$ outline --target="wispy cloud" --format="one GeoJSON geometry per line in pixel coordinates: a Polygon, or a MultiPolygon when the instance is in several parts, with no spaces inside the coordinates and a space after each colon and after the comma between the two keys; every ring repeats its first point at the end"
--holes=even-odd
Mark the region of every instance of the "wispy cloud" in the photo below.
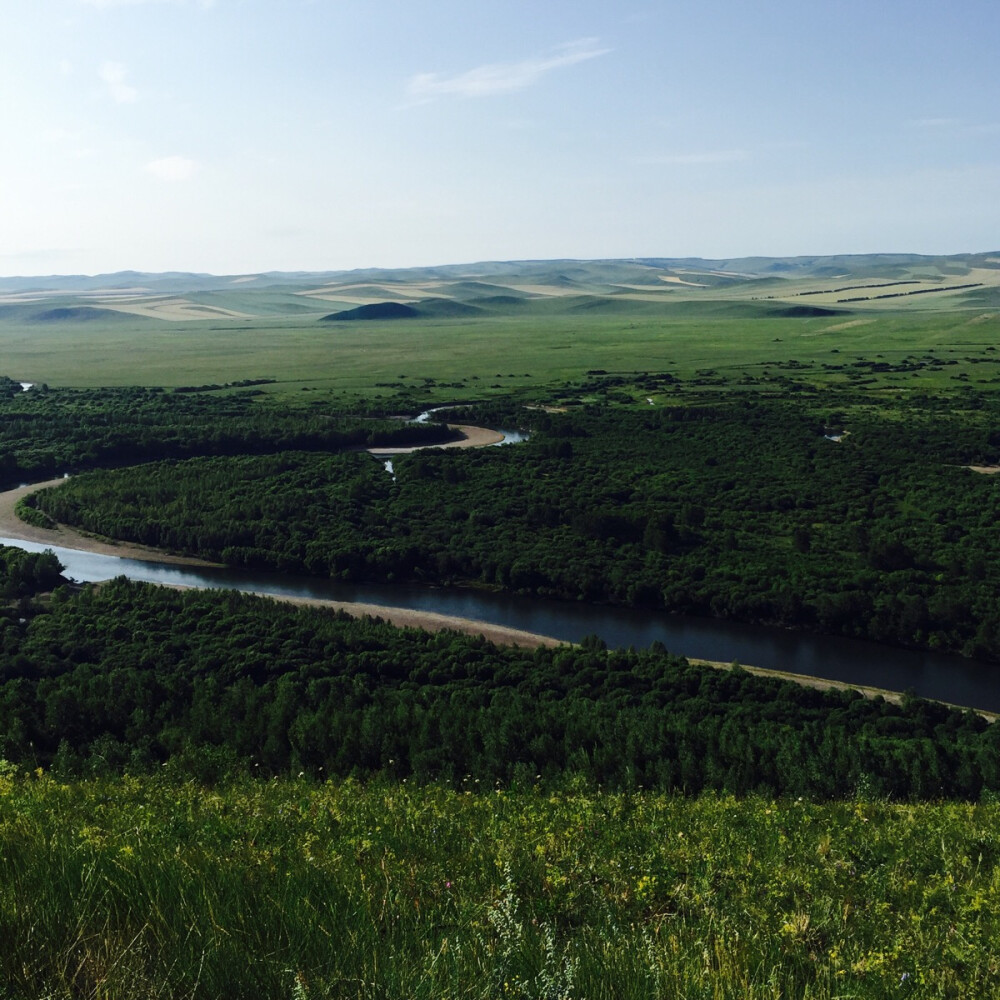
{"type": "Polygon", "coordinates": [[[167,182],[178,182],[190,180],[194,175],[198,166],[197,161],[181,156],[176,155],[150,161],[145,166],[146,171],[158,179],[167,182]]]}
{"type": "Polygon", "coordinates": [[[106,62],[100,67],[99,76],[106,86],[112,99],[118,103],[135,103],[138,98],[138,91],[133,87],[125,82],[128,72],[123,64],[115,62],[106,62]]]}
{"type": "Polygon", "coordinates": [[[749,151],[742,149],[732,149],[730,150],[691,152],[644,156],[636,158],[635,162],[642,165],[656,165],[679,166],[716,164],[745,161],[750,158],[749,151]]]}
{"type": "Polygon", "coordinates": [[[560,46],[544,54],[517,62],[486,64],[453,76],[431,73],[416,74],[408,83],[408,95],[416,101],[425,101],[440,97],[451,96],[469,98],[489,96],[517,91],[533,85],[550,72],[596,58],[607,53],[611,49],[601,47],[597,38],[584,38],[560,46]]]}

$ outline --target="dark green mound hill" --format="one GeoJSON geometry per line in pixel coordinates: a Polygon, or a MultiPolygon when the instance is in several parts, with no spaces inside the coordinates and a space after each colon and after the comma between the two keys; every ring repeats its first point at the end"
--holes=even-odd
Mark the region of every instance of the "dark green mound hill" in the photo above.
{"type": "Polygon", "coordinates": [[[483,310],[473,305],[447,298],[431,298],[420,301],[419,306],[391,301],[368,304],[322,317],[322,321],[387,320],[420,318],[441,319],[475,317],[483,314],[483,310]]]}
{"type": "Polygon", "coordinates": [[[59,307],[43,310],[30,317],[32,322],[45,323],[74,322],[91,322],[95,321],[108,322],[118,322],[143,318],[113,310],[99,308],[87,306],[73,306],[71,307],[59,307]]]}
{"type": "Polygon", "coordinates": [[[773,311],[773,315],[784,317],[802,318],[839,316],[847,314],[848,310],[836,310],[817,306],[803,305],[797,305],[779,309],[773,311]]]}
{"type": "Polygon", "coordinates": [[[417,317],[421,314],[412,306],[397,302],[380,302],[363,305],[352,309],[330,314],[322,317],[321,321],[351,321],[404,319],[417,317]]]}

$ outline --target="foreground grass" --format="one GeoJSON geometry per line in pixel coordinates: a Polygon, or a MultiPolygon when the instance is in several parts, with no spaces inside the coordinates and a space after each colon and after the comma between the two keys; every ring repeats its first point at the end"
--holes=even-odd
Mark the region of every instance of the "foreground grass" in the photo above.
{"type": "Polygon", "coordinates": [[[0,995],[11,998],[72,997],[513,997],[806,997],[989,996],[1000,992],[1000,964],[993,945],[1000,931],[1000,809],[995,805],[895,805],[860,801],[826,805],[710,797],[691,800],[649,793],[611,795],[579,789],[503,791],[475,788],[472,794],[412,785],[243,781],[211,789],[167,775],[63,784],[44,774],[20,776],[8,771],[0,781],[0,995]]]}

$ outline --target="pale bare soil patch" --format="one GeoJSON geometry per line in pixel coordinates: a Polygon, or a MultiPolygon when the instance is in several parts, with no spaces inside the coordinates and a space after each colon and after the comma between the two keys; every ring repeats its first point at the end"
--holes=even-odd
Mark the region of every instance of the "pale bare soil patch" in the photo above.
{"type": "MultiPolygon", "coordinates": [[[[970,280],[977,281],[987,285],[1000,285],[1000,268],[971,268],[967,278],[958,277],[953,280],[960,283],[970,280]]],[[[993,259],[996,263],[1000,264],[1000,259],[993,259]]]]}
{"type": "Polygon", "coordinates": [[[988,475],[994,475],[1000,473],[1000,466],[979,466],[971,465],[965,467],[976,473],[988,475]]]}
{"type": "Polygon", "coordinates": [[[667,276],[660,275],[658,279],[664,282],[672,284],[677,284],[694,287],[707,287],[706,283],[689,281],[681,278],[675,275],[667,276]]]}
{"type": "Polygon", "coordinates": [[[706,275],[729,278],[738,277],[752,279],[760,276],[755,274],[723,270],[700,270],[681,268],[674,268],[679,274],[702,275],[706,275]]]}
{"type": "Polygon", "coordinates": [[[254,318],[252,314],[244,313],[219,307],[201,305],[182,299],[161,299],[154,301],[137,301],[133,303],[123,303],[118,297],[101,302],[105,308],[129,314],[175,322],[192,320],[228,318],[247,319],[254,318]]]}
{"type": "Polygon", "coordinates": [[[856,319],[854,320],[838,323],[811,334],[803,334],[803,336],[815,336],[828,333],[835,332],[866,325],[873,323],[874,319],[856,319]]]}
{"type": "Polygon", "coordinates": [[[100,300],[105,297],[116,298],[138,297],[144,293],[149,294],[149,289],[138,288],[120,291],[112,289],[97,292],[78,293],[73,290],[49,290],[5,293],[0,296],[0,303],[13,303],[26,304],[69,298],[95,299],[100,300]]]}
{"type": "Polygon", "coordinates": [[[521,291],[529,294],[549,296],[563,297],[580,295],[584,293],[584,288],[577,288],[546,285],[524,284],[511,284],[506,286],[516,291],[521,291]]]}
{"type": "Polygon", "coordinates": [[[397,301],[401,302],[414,301],[435,297],[435,292],[422,285],[405,285],[389,287],[367,283],[361,284],[324,286],[314,289],[295,292],[296,296],[319,299],[325,301],[340,301],[358,305],[373,304],[385,301],[397,301]]]}

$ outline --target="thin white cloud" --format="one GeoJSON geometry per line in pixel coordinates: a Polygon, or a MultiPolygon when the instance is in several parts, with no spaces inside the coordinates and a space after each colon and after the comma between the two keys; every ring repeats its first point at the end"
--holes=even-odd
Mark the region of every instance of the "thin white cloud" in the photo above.
{"type": "Polygon", "coordinates": [[[596,38],[585,38],[562,45],[545,54],[517,62],[486,64],[456,75],[450,76],[434,73],[420,73],[411,78],[407,89],[410,97],[421,102],[440,97],[451,96],[469,98],[489,96],[521,90],[537,82],[545,75],[555,70],[571,66],[606,54],[610,49],[600,47],[596,38]]]}
{"type": "Polygon", "coordinates": [[[106,86],[110,97],[118,103],[135,103],[138,98],[138,91],[133,87],[125,82],[128,72],[123,64],[115,62],[104,62],[99,71],[99,76],[106,86]]]}
{"type": "Polygon", "coordinates": [[[146,171],[158,179],[167,182],[178,182],[190,180],[195,174],[198,164],[194,160],[184,157],[175,155],[150,161],[145,166],[146,171]]]}
{"type": "Polygon", "coordinates": [[[678,166],[717,164],[744,161],[749,159],[749,152],[743,149],[732,149],[730,150],[678,153],[646,156],[637,158],[636,163],[643,165],[655,165],[678,166]]]}

